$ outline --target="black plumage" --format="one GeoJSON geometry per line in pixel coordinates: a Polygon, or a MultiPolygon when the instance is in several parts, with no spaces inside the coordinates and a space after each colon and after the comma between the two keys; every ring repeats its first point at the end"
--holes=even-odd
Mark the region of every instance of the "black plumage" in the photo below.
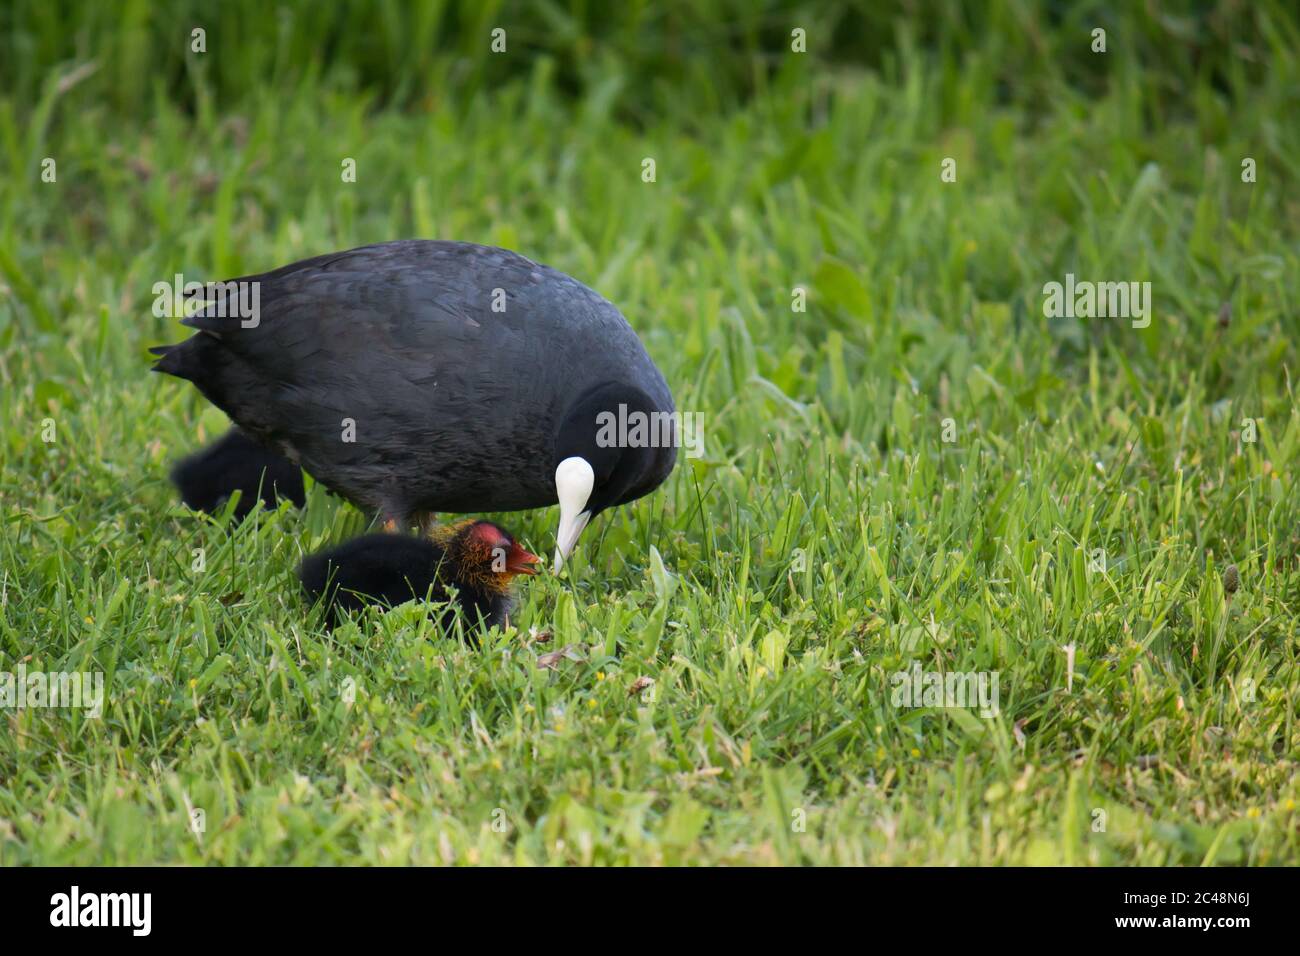
{"type": "Polygon", "coordinates": [[[339,611],[354,611],[369,605],[395,606],[413,599],[452,602],[442,616],[443,627],[450,627],[455,605],[459,605],[469,624],[490,627],[506,624],[513,602],[510,584],[518,574],[532,574],[537,558],[519,546],[510,533],[491,522],[479,520],[436,529],[432,539],[380,533],[365,535],[307,557],[298,568],[299,578],[309,596],[323,604],[328,622],[336,623],[339,611]]]}
{"type": "Polygon", "coordinates": [[[241,494],[234,511],[235,517],[241,521],[259,500],[269,509],[274,509],[281,498],[286,498],[301,508],[305,501],[304,483],[300,469],[281,456],[267,449],[237,429],[231,429],[222,439],[178,462],[171,471],[171,479],[180,492],[183,501],[189,508],[215,514],[237,489],[241,494]]]}
{"type": "Polygon", "coordinates": [[[575,454],[592,463],[596,477],[587,512],[633,500],[654,490],[672,470],[675,447],[601,448],[593,415],[623,405],[668,414],[674,411],[671,392],[637,336],[616,308],[577,280],[506,250],[459,242],[411,240],[379,244],[310,259],[232,283],[258,283],[260,310],[255,322],[240,319],[219,295],[184,323],[201,331],[179,345],[158,347],[156,370],[188,379],[246,430],[302,467],[327,488],[406,527],[423,513],[519,510],[556,504],[556,466],[575,454]]]}

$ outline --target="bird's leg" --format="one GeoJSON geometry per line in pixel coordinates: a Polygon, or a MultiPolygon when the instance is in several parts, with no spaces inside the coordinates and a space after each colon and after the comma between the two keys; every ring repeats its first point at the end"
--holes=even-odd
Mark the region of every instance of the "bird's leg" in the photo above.
{"type": "Polygon", "coordinates": [[[432,512],[422,511],[410,513],[388,508],[383,508],[380,513],[382,530],[387,533],[406,533],[415,526],[423,537],[430,537],[436,526],[436,514],[432,512]]]}
{"type": "Polygon", "coordinates": [[[383,507],[380,511],[381,524],[383,532],[396,534],[403,533],[410,527],[410,516],[405,512],[389,507],[383,507]]]}

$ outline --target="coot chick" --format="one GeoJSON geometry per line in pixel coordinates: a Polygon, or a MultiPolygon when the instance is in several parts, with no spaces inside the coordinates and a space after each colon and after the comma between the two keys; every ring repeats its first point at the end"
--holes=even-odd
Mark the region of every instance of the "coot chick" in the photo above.
{"type": "Polygon", "coordinates": [[[209,287],[202,310],[182,321],[200,332],[178,345],[156,347],[156,370],[188,380],[243,428],[335,492],[400,528],[426,523],[431,512],[519,511],[560,503],[557,561],[567,557],[590,519],[604,509],[645,496],[662,483],[676,462],[674,403],[664,378],[616,307],[577,280],[507,250],[460,242],[410,240],[378,244],[317,257],[209,287]],[[615,441],[601,416],[650,422],[649,432],[621,428],[615,441]]]}
{"type": "MultiPolygon", "coordinates": [[[[486,628],[505,624],[513,604],[510,584],[517,574],[534,574],[538,557],[521,547],[506,530],[489,521],[477,520],[435,529],[430,539],[383,533],[368,534],[305,558],[297,572],[305,589],[314,600],[323,598],[327,619],[332,627],[340,610],[353,611],[372,604],[392,606],[414,599],[449,600],[449,587],[455,587],[454,603],[461,607],[471,627],[481,621],[486,628]]],[[[449,606],[442,616],[443,627],[449,627],[455,611],[449,606]]]]}
{"type": "Polygon", "coordinates": [[[214,444],[179,461],[171,471],[170,478],[179,490],[183,502],[192,509],[214,514],[237,489],[242,493],[233,513],[238,521],[244,519],[259,499],[267,509],[275,509],[283,496],[301,508],[305,502],[304,484],[300,469],[235,428],[214,444]]]}

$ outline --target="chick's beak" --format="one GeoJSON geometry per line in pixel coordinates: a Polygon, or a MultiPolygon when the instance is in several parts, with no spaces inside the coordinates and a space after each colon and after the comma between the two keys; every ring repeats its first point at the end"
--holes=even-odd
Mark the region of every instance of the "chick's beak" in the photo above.
{"type": "Polygon", "coordinates": [[[506,571],[512,574],[520,574],[533,575],[537,573],[536,565],[540,563],[542,559],[538,556],[524,549],[517,543],[513,543],[506,559],[506,571]]]}

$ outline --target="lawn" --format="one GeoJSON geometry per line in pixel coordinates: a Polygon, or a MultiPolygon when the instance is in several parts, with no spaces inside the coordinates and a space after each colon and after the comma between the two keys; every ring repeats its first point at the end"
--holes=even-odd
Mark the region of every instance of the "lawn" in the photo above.
{"type": "MultiPolygon", "coordinates": [[[[1300,22],[1291,3],[1137,4],[856,5],[713,2],[594,11],[585,4],[203,4],[14,2],[0,15],[0,671],[103,672],[104,709],[0,708],[0,864],[1294,864],[1300,862],[1300,420],[1293,392],[1300,338],[1300,22]],[[327,630],[299,594],[293,572],[302,555],[362,531],[372,518],[313,486],[305,509],[206,520],[182,507],[166,478],[170,462],[225,433],[227,419],[184,383],[149,374],[148,346],[181,340],[176,317],[154,315],[154,283],[244,275],[336,249],[409,236],[503,245],[579,278],[621,308],[667,376],[679,408],[702,416],[705,446],[656,493],[595,522],[567,573],[526,580],[513,626],[471,643],[444,636],[414,603],[327,630]],[[1149,319],[1047,315],[1044,286],[1077,281],[1150,283],[1149,319]],[[996,708],[899,704],[897,674],[996,677],[996,708]],[[191,28],[206,25],[206,52],[193,52],[191,28]]],[[[555,510],[491,516],[543,554],[554,548],[555,510]]]]}

